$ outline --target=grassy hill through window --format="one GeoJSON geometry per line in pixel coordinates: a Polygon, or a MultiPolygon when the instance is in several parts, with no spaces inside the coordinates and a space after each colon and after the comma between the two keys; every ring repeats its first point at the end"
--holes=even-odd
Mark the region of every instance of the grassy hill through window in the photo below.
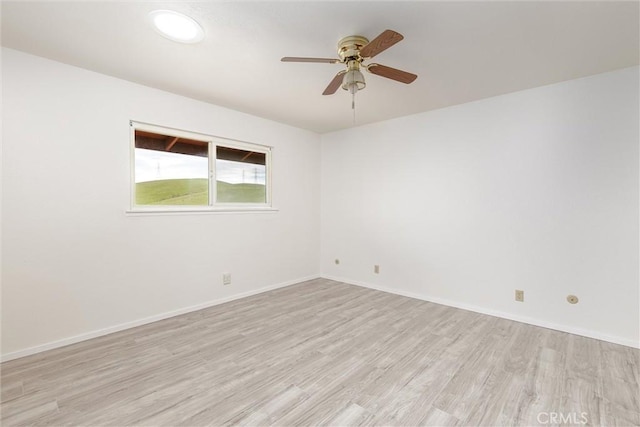
{"type": "MultiPolygon", "coordinates": [[[[136,205],[208,205],[208,179],[171,179],[136,183],[136,205]]],[[[222,203],[265,203],[265,185],[259,184],[232,184],[222,181],[217,181],[217,202],[222,203]]]]}

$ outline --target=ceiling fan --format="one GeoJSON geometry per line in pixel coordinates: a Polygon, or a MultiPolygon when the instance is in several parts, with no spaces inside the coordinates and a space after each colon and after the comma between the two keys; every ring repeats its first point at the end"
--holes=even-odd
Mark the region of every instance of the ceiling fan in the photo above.
{"type": "Polygon", "coordinates": [[[375,63],[365,65],[363,62],[374,57],[403,39],[402,35],[392,30],[387,29],[370,42],[366,37],[355,35],[342,38],[338,43],[338,51],[339,59],[328,58],[284,57],[280,61],[285,62],[322,63],[334,64],[338,63],[346,65],[346,70],[339,71],[323,92],[323,95],[330,95],[335,93],[340,86],[354,95],[359,90],[364,89],[366,85],[363,74],[359,69],[363,68],[373,74],[407,84],[412,83],[418,75],[375,63]]]}

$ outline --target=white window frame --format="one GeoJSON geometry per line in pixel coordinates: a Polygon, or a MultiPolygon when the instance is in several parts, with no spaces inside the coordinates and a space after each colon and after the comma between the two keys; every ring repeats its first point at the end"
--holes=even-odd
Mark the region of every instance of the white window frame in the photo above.
{"type": "Polygon", "coordinates": [[[178,129],[136,121],[130,121],[130,209],[127,213],[169,213],[192,212],[246,212],[275,211],[272,204],[272,147],[265,145],[242,141],[178,129]],[[208,146],[209,206],[184,205],[136,205],[135,160],[135,130],[145,131],[164,135],[184,138],[206,142],[208,146]],[[266,203],[218,203],[216,199],[217,195],[216,158],[218,146],[250,151],[265,154],[266,183],[265,187],[266,197],[266,203]]]}

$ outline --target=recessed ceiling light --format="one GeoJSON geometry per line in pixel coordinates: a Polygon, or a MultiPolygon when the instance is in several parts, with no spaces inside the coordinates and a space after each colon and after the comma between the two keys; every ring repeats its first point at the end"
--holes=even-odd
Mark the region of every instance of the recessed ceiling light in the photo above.
{"type": "Polygon", "coordinates": [[[201,41],[204,37],[204,30],[196,21],[189,17],[178,12],[167,10],[155,10],[149,14],[155,29],[163,36],[177,42],[188,43],[195,43],[201,41]]]}

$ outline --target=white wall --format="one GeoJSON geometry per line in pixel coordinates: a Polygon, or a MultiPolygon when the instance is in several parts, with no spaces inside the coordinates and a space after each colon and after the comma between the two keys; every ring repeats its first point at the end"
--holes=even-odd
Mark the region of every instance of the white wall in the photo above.
{"type": "Polygon", "coordinates": [[[639,327],[638,227],[639,169],[639,97],[638,68],[631,68],[329,134],[322,136],[322,276],[383,289],[638,347],[639,327]],[[514,289],[525,290],[525,303],[514,302],[514,289]],[[581,299],[577,305],[567,304],[565,297],[573,293],[581,299]],[[373,264],[380,264],[380,275],[373,274],[373,264]]]}
{"type": "Polygon", "coordinates": [[[2,168],[2,246],[2,353],[5,359],[158,317],[170,312],[319,275],[319,173],[320,137],[316,134],[4,48],[2,52],[3,151],[2,168]],[[130,199],[129,119],[274,146],[273,197],[278,213],[141,216],[125,215],[130,199]],[[222,287],[221,273],[232,272],[233,285],[222,287]]]}

